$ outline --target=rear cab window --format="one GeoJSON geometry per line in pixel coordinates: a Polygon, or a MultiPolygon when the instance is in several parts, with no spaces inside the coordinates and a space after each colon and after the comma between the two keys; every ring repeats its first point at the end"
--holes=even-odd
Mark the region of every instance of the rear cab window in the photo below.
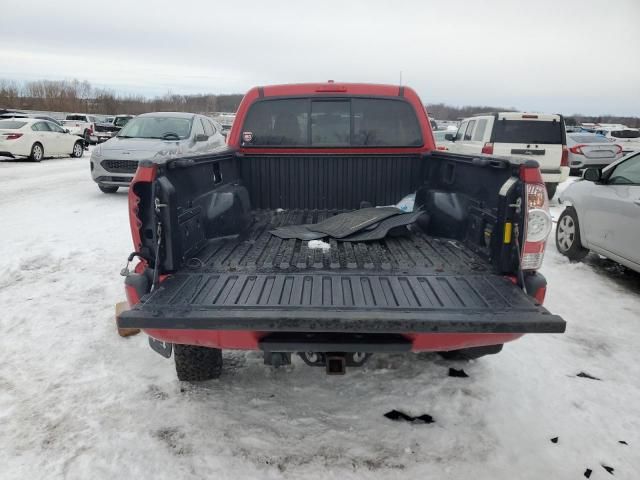
{"type": "Polygon", "coordinates": [[[493,131],[493,143],[523,144],[539,144],[560,145],[564,144],[563,125],[560,119],[547,120],[506,118],[495,120],[493,131]]]}
{"type": "Polygon", "coordinates": [[[415,147],[423,145],[423,138],[416,113],[408,102],[398,99],[349,97],[307,97],[303,98],[268,99],[256,101],[250,108],[242,128],[242,140],[245,147],[277,146],[288,147],[415,147]]]}

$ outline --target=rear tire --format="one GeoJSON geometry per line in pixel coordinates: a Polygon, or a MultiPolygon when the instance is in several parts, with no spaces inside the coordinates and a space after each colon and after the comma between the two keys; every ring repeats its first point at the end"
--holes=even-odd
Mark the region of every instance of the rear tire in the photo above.
{"type": "Polygon", "coordinates": [[[557,188],[558,184],[556,183],[545,183],[545,185],[548,195],[549,200],[551,200],[555,195],[557,188]]]}
{"type": "Polygon", "coordinates": [[[71,157],[75,158],[79,158],[83,156],[84,150],[83,142],[82,141],[78,141],[74,143],[73,150],[72,149],[71,157]]]}
{"type": "Polygon", "coordinates": [[[174,344],[174,356],[177,375],[180,381],[197,382],[220,378],[223,362],[221,349],[199,346],[174,344]]]}
{"type": "Polygon", "coordinates": [[[40,162],[44,157],[44,150],[43,145],[37,142],[33,144],[30,155],[30,159],[35,162],[40,162]]]}
{"type": "Polygon", "coordinates": [[[104,193],[107,194],[113,194],[117,192],[119,187],[118,186],[114,186],[98,185],[99,189],[104,193]]]}
{"type": "Polygon", "coordinates": [[[503,344],[477,347],[471,347],[457,350],[437,352],[444,358],[450,360],[469,361],[485,356],[499,353],[503,349],[503,344]]]}
{"type": "Polygon", "coordinates": [[[573,261],[581,261],[590,251],[583,247],[581,243],[579,223],[576,211],[571,207],[567,207],[560,216],[556,228],[556,246],[559,252],[573,261]]]}

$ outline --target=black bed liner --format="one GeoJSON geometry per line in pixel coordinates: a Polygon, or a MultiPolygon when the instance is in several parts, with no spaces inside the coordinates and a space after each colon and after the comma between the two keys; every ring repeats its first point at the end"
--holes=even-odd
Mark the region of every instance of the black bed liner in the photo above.
{"type": "Polygon", "coordinates": [[[141,303],[119,317],[119,327],[186,329],[223,329],[232,330],[396,333],[417,332],[448,332],[543,333],[564,331],[565,323],[560,317],[551,314],[506,278],[493,273],[486,262],[459,242],[426,236],[415,224],[409,235],[365,243],[328,241],[331,247],[328,251],[308,249],[308,242],[294,239],[283,240],[270,234],[269,230],[282,225],[317,222],[336,212],[295,210],[280,212],[267,210],[254,212],[255,223],[244,235],[214,240],[182,269],[163,282],[156,292],[144,297],[141,303]]]}

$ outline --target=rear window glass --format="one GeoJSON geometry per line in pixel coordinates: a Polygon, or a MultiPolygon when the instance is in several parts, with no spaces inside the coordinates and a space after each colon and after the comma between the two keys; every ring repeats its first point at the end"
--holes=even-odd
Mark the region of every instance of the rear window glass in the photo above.
{"type": "Polygon", "coordinates": [[[288,99],[284,100],[264,101],[255,103],[251,108],[244,123],[243,132],[251,132],[251,142],[246,142],[252,145],[274,145],[295,146],[308,144],[308,130],[309,102],[305,99],[288,99]]]}
{"type": "Polygon", "coordinates": [[[311,103],[311,141],[312,145],[321,146],[344,145],[350,145],[351,132],[350,122],[351,116],[350,111],[351,109],[349,101],[315,101],[311,103]]]}
{"type": "Polygon", "coordinates": [[[599,135],[568,135],[574,142],[581,143],[599,143],[608,142],[609,140],[599,135]]]}
{"type": "Polygon", "coordinates": [[[640,131],[632,130],[621,130],[619,131],[613,131],[611,132],[611,136],[617,138],[639,138],[640,136],[640,131]]]}
{"type": "Polygon", "coordinates": [[[87,117],[83,115],[67,115],[66,119],[68,120],[83,121],[87,121],[87,117]]]}
{"type": "Polygon", "coordinates": [[[410,104],[404,101],[361,98],[319,99],[300,98],[258,101],[251,107],[242,129],[244,146],[278,145],[283,146],[316,146],[320,147],[341,146],[360,146],[364,147],[387,146],[420,146],[423,142],[417,118],[410,104]]]}
{"type": "Polygon", "coordinates": [[[528,144],[532,143],[539,144],[562,144],[562,126],[560,121],[513,120],[497,120],[494,125],[494,142],[499,143],[521,143],[528,144]]]}
{"type": "Polygon", "coordinates": [[[26,126],[26,122],[14,121],[0,121],[0,129],[17,129],[22,128],[25,124],[26,126]]]}
{"type": "Polygon", "coordinates": [[[353,121],[353,132],[352,145],[361,146],[421,146],[423,142],[422,136],[418,120],[412,106],[404,101],[381,99],[361,99],[355,98],[351,100],[353,121]]]}

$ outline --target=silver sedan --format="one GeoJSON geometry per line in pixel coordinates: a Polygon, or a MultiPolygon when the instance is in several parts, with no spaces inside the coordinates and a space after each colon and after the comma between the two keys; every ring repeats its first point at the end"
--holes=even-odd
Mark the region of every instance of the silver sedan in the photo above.
{"type": "Polygon", "coordinates": [[[143,160],[155,161],[180,155],[194,155],[210,153],[225,145],[225,139],[218,125],[206,116],[191,113],[169,112],[157,112],[140,115],[130,120],[115,137],[101,144],[94,149],[91,156],[91,171],[93,180],[97,183],[100,190],[105,193],[115,193],[119,187],[129,185],[137,169],[139,162],[143,160]]]}
{"type": "Polygon", "coordinates": [[[572,260],[581,260],[591,250],[640,273],[640,249],[637,244],[640,237],[640,153],[633,153],[603,169],[589,168],[584,172],[583,179],[572,183],[560,196],[560,203],[567,205],[559,218],[556,230],[556,244],[559,251],[572,260]]]}
{"type": "Polygon", "coordinates": [[[584,132],[579,132],[575,133],[568,133],[566,137],[569,154],[568,160],[571,174],[578,175],[580,170],[590,167],[603,167],[609,165],[623,156],[623,151],[622,147],[603,136],[584,132]]]}

